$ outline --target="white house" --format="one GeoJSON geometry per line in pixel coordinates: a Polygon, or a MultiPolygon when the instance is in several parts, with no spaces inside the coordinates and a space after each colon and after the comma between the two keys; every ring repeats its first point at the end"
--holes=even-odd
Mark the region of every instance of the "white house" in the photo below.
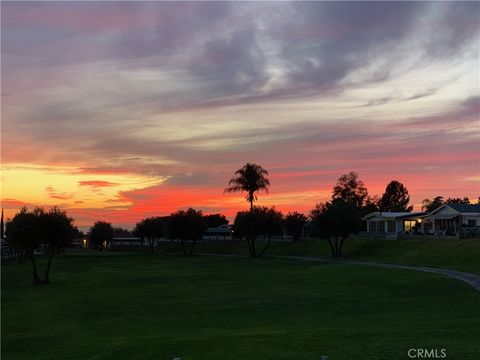
{"type": "Polygon", "coordinates": [[[418,231],[421,225],[422,217],[426,214],[423,212],[372,212],[361,219],[365,220],[367,225],[367,231],[361,234],[365,236],[397,240],[399,234],[409,233],[418,231]]]}
{"type": "Polygon", "coordinates": [[[113,247],[114,246],[148,246],[148,241],[138,237],[130,237],[124,236],[126,237],[118,236],[120,237],[116,237],[112,238],[110,245],[113,247]]]}
{"type": "Polygon", "coordinates": [[[465,236],[470,235],[475,236],[478,232],[480,235],[480,204],[444,204],[425,216],[424,221],[424,230],[429,233],[438,235],[455,236],[465,236]]]}
{"type": "Polygon", "coordinates": [[[221,226],[213,228],[208,228],[203,235],[203,240],[232,240],[232,233],[233,233],[232,229],[230,225],[221,225],[221,226]]]}

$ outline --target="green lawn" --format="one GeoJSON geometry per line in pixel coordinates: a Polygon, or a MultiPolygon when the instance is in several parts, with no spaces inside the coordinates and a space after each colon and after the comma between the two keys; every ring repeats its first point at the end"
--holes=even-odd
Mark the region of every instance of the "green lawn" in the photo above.
{"type": "Polygon", "coordinates": [[[408,359],[407,352],[410,348],[445,348],[449,359],[476,360],[480,351],[480,294],[463,282],[432,274],[392,269],[384,269],[333,263],[313,263],[281,259],[222,258],[203,256],[188,258],[170,255],[151,255],[114,252],[99,254],[87,252],[60,256],[54,260],[50,286],[34,286],[30,284],[30,264],[3,264],[2,269],[2,359],[171,359],[175,353],[184,359],[319,359],[322,354],[329,355],[329,360],[376,359],[408,359]]]}
{"type": "MultiPolygon", "coordinates": [[[[414,265],[447,268],[480,274],[480,239],[425,240],[375,240],[352,238],[345,241],[343,253],[344,259],[349,260],[369,261],[391,263],[407,265],[414,265]]],[[[267,255],[296,255],[326,257],[330,257],[330,250],[326,240],[316,239],[303,239],[295,243],[287,242],[273,244],[267,255]]],[[[219,242],[199,244],[196,251],[223,253],[248,254],[246,243],[234,242],[226,244],[219,242]]],[[[178,246],[164,244],[159,251],[181,251],[178,246]]]]}

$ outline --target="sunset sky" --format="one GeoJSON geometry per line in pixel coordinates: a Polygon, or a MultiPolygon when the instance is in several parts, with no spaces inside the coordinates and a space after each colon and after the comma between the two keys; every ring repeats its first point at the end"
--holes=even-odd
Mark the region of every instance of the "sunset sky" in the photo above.
{"type": "Polygon", "coordinates": [[[279,210],[308,212],[316,202],[328,200],[338,176],[356,170],[372,195],[381,195],[389,181],[395,179],[406,185],[417,210],[424,198],[438,195],[477,198],[480,194],[480,2],[436,2],[336,2],[174,2],[1,2],[1,31],[1,114],[2,206],[9,218],[23,205],[59,206],[68,210],[82,229],[100,219],[118,226],[131,227],[137,220],[191,206],[207,213],[221,212],[231,217],[249,206],[241,194],[222,194],[230,176],[247,161],[260,164],[270,172],[270,194],[260,194],[259,205],[275,205],[279,210]]]}

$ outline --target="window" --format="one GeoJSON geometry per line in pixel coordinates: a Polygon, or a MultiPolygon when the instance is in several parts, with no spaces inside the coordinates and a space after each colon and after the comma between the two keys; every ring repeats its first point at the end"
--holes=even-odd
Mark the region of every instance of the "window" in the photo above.
{"type": "Polygon", "coordinates": [[[413,230],[414,226],[416,225],[416,221],[412,220],[408,220],[404,221],[404,228],[405,232],[409,232],[413,230]]]}
{"type": "Polygon", "coordinates": [[[476,224],[476,220],[474,219],[470,219],[472,220],[468,220],[468,226],[470,227],[474,227],[478,224],[476,224]]]}
{"type": "Polygon", "coordinates": [[[381,221],[370,221],[369,224],[369,231],[372,232],[382,232],[384,231],[383,226],[383,222],[381,221]]]}
{"type": "Polygon", "coordinates": [[[385,231],[384,222],[382,221],[377,221],[377,231],[379,232],[383,232],[385,231]]]}

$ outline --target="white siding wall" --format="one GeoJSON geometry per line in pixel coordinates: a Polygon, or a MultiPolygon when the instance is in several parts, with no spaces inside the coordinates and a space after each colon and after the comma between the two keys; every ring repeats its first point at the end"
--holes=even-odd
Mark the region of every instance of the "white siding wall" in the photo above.
{"type": "Polygon", "coordinates": [[[462,222],[463,224],[467,224],[468,222],[468,220],[476,220],[476,226],[480,226],[480,213],[478,216],[472,215],[466,215],[462,216],[462,222]]]}
{"type": "Polygon", "coordinates": [[[398,234],[400,232],[404,231],[404,220],[402,219],[397,219],[396,222],[396,233],[398,234]]]}

